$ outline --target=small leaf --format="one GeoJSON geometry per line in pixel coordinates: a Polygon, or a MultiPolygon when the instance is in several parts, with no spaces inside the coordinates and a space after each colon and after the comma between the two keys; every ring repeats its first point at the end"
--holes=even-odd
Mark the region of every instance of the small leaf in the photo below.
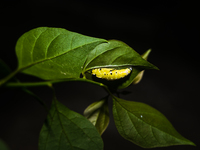
{"type": "Polygon", "coordinates": [[[95,126],[100,134],[101,136],[103,133],[106,129],[109,123],[109,113],[108,104],[107,100],[108,102],[108,97],[106,97],[101,100],[93,103],[86,108],[84,112],[84,116],[95,126]]]}
{"type": "Polygon", "coordinates": [[[146,60],[147,60],[151,51],[151,49],[148,49],[146,52],[141,55],[142,58],[146,60]]]}
{"type": "Polygon", "coordinates": [[[67,30],[59,28],[41,27],[29,31],[22,35],[18,40],[16,46],[16,52],[18,60],[18,70],[22,70],[23,73],[25,73],[36,76],[43,79],[50,80],[56,79],[75,78],[79,78],[83,68],[83,65],[87,57],[88,53],[92,50],[98,45],[106,41],[106,40],[82,35],[74,32],[71,32],[67,30]]]}
{"type": "Polygon", "coordinates": [[[65,106],[56,100],[52,102],[52,106],[46,120],[45,124],[44,124],[40,133],[39,142],[39,150],[103,150],[103,142],[99,134],[94,126],[83,116],[69,109],[65,106]]]}
{"type": "Polygon", "coordinates": [[[181,136],[174,128],[170,122],[169,122],[165,116],[155,109],[143,103],[123,100],[115,97],[113,100],[113,114],[116,126],[118,130],[122,137],[144,148],[162,147],[174,145],[194,145],[194,143],[181,136]]]}
{"type": "MultiPolygon", "coordinates": [[[[134,79],[132,83],[134,84],[138,84],[141,80],[144,74],[144,70],[138,73],[138,74],[134,79]]],[[[148,50],[143,54],[140,56],[144,59],[147,60],[149,55],[151,51],[151,49],[148,50]]]]}
{"type": "Polygon", "coordinates": [[[144,70],[138,73],[138,74],[134,79],[132,83],[135,84],[137,84],[141,81],[144,74],[144,70]]]}

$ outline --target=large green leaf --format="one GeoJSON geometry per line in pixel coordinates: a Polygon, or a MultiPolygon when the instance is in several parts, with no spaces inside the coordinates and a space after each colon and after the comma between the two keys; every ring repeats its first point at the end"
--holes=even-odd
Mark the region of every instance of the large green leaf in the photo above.
{"type": "Polygon", "coordinates": [[[130,47],[124,43],[120,41],[115,40],[111,40],[107,41],[103,39],[95,38],[86,36],[63,29],[59,28],[40,27],[35,29],[31,30],[20,37],[16,45],[16,52],[18,59],[19,64],[18,69],[15,73],[19,71],[36,76],[43,79],[50,80],[72,78],[79,78],[82,72],[83,77],[89,79],[93,79],[91,73],[91,69],[95,68],[104,67],[110,67],[118,69],[129,67],[133,67],[131,74],[124,79],[126,80],[119,80],[119,83],[113,83],[111,82],[105,83],[102,80],[98,81],[112,87],[112,88],[117,89],[124,88],[131,84],[140,71],[147,69],[157,69],[157,67],[153,65],[144,59],[135,51],[130,47]],[[89,73],[89,76],[85,75],[89,73]]]}
{"type": "Polygon", "coordinates": [[[91,122],[89,122],[86,118],[79,114],[69,109],[65,106],[56,100],[52,102],[52,106],[46,120],[45,124],[44,124],[40,133],[39,142],[39,150],[103,150],[103,142],[98,132],[91,122]]]}
{"type": "Polygon", "coordinates": [[[84,67],[85,69],[85,71],[93,68],[106,67],[114,67],[133,66],[139,66],[143,68],[144,69],[156,69],[158,68],[145,60],[134,50],[126,44],[120,41],[116,40],[110,40],[106,43],[104,43],[99,45],[92,50],[89,54],[86,62],[84,67]]]}
{"type": "Polygon", "coordinates": [[[180,135],[174,128],[170,122],[168,121],[166,117],[157,110],[151,107],[146,104],[138,102],[128,101],[114,97],[113,100],[113,114],[115,123],[118,130],[121,135],[126,139],[142,147],[146,148],[161,147],[175,145],[193,145],[195,144],[180,135]]]}
{"type": "Polygon", "coordinates": [[[106,129],[109,123],[109,116],[108,101],[108,97],[106,97],[104,98],[99,101],[93,103],[86,108],[84,112],[84,116],[95,126],[100,134],[100,135],[103,134],[103,133],[106,129]]]}
{"type": "MultiPolygon", "coordinates": [[[[107,43],[103,43],[94,48],[88,55],[86,62],[84,66],[84,70],[82,71],[89,71],[94,68],[108,67],[113,68],[119,69],[123,68],[132,67],[132,71],[130,75],[124,79],[118,81],[120,82],[115,84],[114,82],[110,81],[109,82],[97,79],[98,82],[101,82],[109,86],[112,86],[112,88],[119,89],[124,88],[131,84],[134,79],[138,74],[141,71],[145,69],[158,69],[158,68],[144,59],[134,50],[126,44],[120,41],[114,40],[108,40],[108,42],[107,43]]],[[[88,74],[87,78],[91,78],[88,74]]]]}
{"type": "Polygon", "coordinates": [[[50,80],[54,79],[73,78],[79,78],[82,71],[83,65],[87,57],[88,53],[101,43],[106,42],[106,40],[82,35],[74,32],[71,32],[67,30],[59,28],[40,27],[29,31],[22,35],[17,42],[16,47],[16,52],[18,59],[18,70],[22,70],[22,72],[36,76],[41,78],[50,80]]]}

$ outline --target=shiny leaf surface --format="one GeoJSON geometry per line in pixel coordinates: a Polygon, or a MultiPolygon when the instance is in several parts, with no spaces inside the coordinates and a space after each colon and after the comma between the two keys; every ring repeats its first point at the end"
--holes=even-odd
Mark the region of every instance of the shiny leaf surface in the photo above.
{"type": "Polygon", "coordinates": [[[85,36],[80,34],[63,29],[59,28],[40,27],[29,31],[22,35],[17,42],[16,47],[16,52],[18,59],[18,70],[22,70],[22,72],[39,77],[39,78],[51,80],[53,79],[74,78],[79,78],[82,71],[83,65],[87,57],[88,53],[101,43],[106,42],[106,40],[102,39],[85,36]]]}
{"type": "Polygon", "coordinates": [[[166,117],[157,110],[146,104],[138,102],[128,101],[118,98],[115,97],[113,100],[113,114],[116,126],[121,136],[130,141],[140,146],[145,148],[162,147],[174,145],[193,145],[195,144],[180,135],[174,128],[170,122],[168,121],[166,117]]]}
{"type": "Polygon", "coordinates": [[[48,116],[46,121],[41,130],[39,140],[39,150],[66,150],[64,149],[71,150],[103,150],[103,142],[98,132],[91,122],[90,122],[83,116],[69,109],[65,106],[56,100],[54,100],[48,116]]]}

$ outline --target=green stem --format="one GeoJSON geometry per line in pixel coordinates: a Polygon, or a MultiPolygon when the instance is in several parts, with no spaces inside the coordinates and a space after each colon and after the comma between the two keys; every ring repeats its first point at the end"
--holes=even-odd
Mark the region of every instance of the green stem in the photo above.
{"type": "Polygon", "coordinates": [[[17,74],[20,70],[21,69],[16,69],[15,71],[11,73],[7,76],[4,78],[0,80],[0,86],[1,86],[7,82],[17,74]]]}
{"type": "MultiPolygon", "coordinates": [[[[37,82],[31,82],[23,83],[17,82],[19,83],[14,82],[10,82],[5,84],[5,87],[17,87],[15,88],[20,87],[31,87],[46,86],[50,86],[51,88],[52,84],[56,83],[65,82],[75,81],[86,82],[90,83],[103,87],[108,93],[109,94],[113,97],[115,97],[110,91],[107,86],[101,83],[90,80],[85,79],[81,78],[68,78],[70,79],[60,80],[49,81],[37,82]]],[[[14,74],[13,72],[13,77],[17,72],[14,74]]]]}
{"type": "Polygon", "coordinates": [[[66,82],[74,81],[87,82],[98,85],[104,87],[105,85],[101,83],[85,79],[80,78],[76,79],[74,78],[70,78],[72,79],[58,80],[49,81],[35,82],[19,83],[14,82],[10,82],[5,84],[5,87],[31,87],[44,86],[48,86],[55,83],[66,82]]]}
{"type": "MultiPolygon", "coordinates": [[[[26,87],[31,87],[46,86],[50,86],[48,85],[52,84],[52,82],[46,81],[42,82],[29,82],[23,83],[19,82],[19,83],[14,82],[10,82],[5,84],[5,87],[10,87],[8,88],[12,87],[10,88],[26,87]]],[[[57,81],[56,83],[58,83],[57,81]]]]}
{"type": "Polygon", "coordinates": [[[86,82],[87,82],[103,87],[108,93],[110,95],[114,98],[116,97],[112,94],[107,86],[101,83],[90,80],[85,79],[81,78],[76,78],[78,79],[72,78],[71,79],[59,80],[50,81],[36,82],[19,83],[15,83],[13,82],[12,84],[12,82],[5,84],[5,87],[31,87],[46,86],[50,86],[51,88],[52,84],[56,83],[65,82],[75,81],[86,82]]]}

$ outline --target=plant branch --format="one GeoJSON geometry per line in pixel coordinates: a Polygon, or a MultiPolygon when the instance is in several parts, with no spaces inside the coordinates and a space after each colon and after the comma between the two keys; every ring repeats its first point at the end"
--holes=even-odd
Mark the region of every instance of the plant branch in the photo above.
{"type": "Polygon", "coordinates": [[[4,84],[14,77],[14,76],[21,70],[17,69],[4,78],[0,80],[0,86],[4,85],[4,84]]]}
{"type": "Polygon", "coordinates": [[[82,82],[86,82],[98,85],[104,87],[105,85],[101,83],[85,79],[81,78],[67,78],[69,79],[61,80],[54,80],[50,81],[34,82],[30,82],[22,83],[24,82],[20,83],[22,82],[18,83],[14,82],[9,82],[4,85],[6,87],[17,87],[15,88],[20,87],[33,87],[44,86],[48,86],[55,83],[66,82],[77,81],[82,82]]]}

